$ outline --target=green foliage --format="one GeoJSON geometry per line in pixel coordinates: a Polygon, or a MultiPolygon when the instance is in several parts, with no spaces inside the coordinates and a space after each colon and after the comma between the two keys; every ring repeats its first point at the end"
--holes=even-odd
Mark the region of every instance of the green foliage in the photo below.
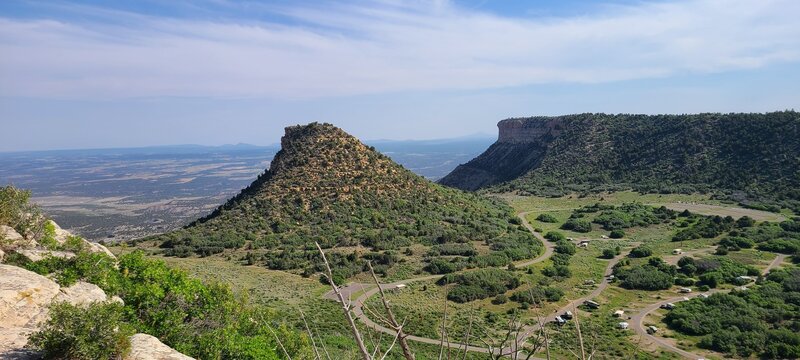
{"type": "Polygon", "coordinates": [[[42,246],[50,250],[56,250],[59,245],[55,238],[56,233],[55,230],[56,228],[54,223],[50,221],[46,221],[43,225],[42,229],[42,235],[38,242],[42,246]]]}
{"type": "Polygon", "coordinates": [[[601,257],[605,259],[613,259],[615,256],[620,254],[621,250],[619,247],[617,247],[613,249],[607,248],[602,251],[602,253],[601,257]]]}
{"type": "Polygon", "coordinates": [[[515,288],[520,285],[520,280],[513,272],[497,269],[481,269],[460,273],[446,275],[437,282],[439,285],[456,284],[448,293],[447,298],[452,301],[462,303],[494,296],[515,288]]]}
{"type": "Polygon", "coordinates": [[[45,359],[119,359],[129,351],[130,345],[128,337],[134,333],[132,327],[124,321],[124,314],[122,306],[117,303],[90,303],[84,307],[62,302],[49,307],[49,318],[40,330],[29,337],[29,343],[35,349],[42,352],[45,359]]]}
{"type": "Polygon", "coordinates": [[[673,236],[672,241],[682,241],[703,238],[714,238],[732,229],[734,224],[734,219],[729,216],[725,217],[715,216],[710,216],[706,217],[699,217],[697,221],[687,228],[680,230],[673,236]]]}
{"type": "Polygon", "coordinates": [[[637,203],[626,203],[616,207],[612,207],[612,209],[602,211],[592,222],[599,224],[606,230],[619,230],[636,226],[646,226],[654,224],[658,224],[677,217],[677,212],[670,210],[663,206],[658,208],[637,203]]]}
{"type": "Polygon", "coordinates": [[[554,223],[558,222],[558,220],[554,215],[546,213],[542,213],[537,216],[536,219],[537,220],[541,222],[548,223],[554,223]]]}
{"type": "Polygon", "coordinates": [[[565,242],[566,238],[567,237],[562,234],[562,233],[555,231],[548,231],[544,236],[544,238],[552,242],[556,242],[564,240],[565,242]]]}
{"type": "Polygon", "coordinates": [[[561,240],[556,243],[556,246],[554,250],[557,253],[570,255],[574,255],[577,250],[577,248],[575,244],[569,241],[565,240],[561,240]]]}
{"type": "Polygon", "coordinates": [[[717,257],[711,258],[695,259],[688,257],[682,257],[678,263],[680,272],[688,276],[699,276],[700,284],[706,285],[712,289],[723,283],[737,284],[737,277],[744,276],[759,276],[759,270],[751,266],[741,264],[727,257],[717,257]]]}
{"type": "Polygon", "coordinates": [[[475,159],[460,167],[443,179],[443,183],[461,188],[490,187],[487,191],[527,193],[543,196],[560,196],[566,193],[631,189],[642,192],[677,193],[714,192],[720,197],[740,202],[748,206],[774,210],[784,207],[798,211],[800,207],[800,157],[797,152],[800,147],[800,113],[793,111],[764,113],[728,114],[709,113],[688,115],[580,114],[555,117],[539,117],[512,120],[528,126],[539,126],[557,131],[546,131],[538,141],[530,143],[497,142],[475,159]]]}
{"type": "Polygon", "coordinates": [[[648,257],[652,255],[653,253],[652,249],[644,245],[640,245],[630,251],[629,256],[633,258],[639,258],[648,257]]]}
{"type": "Polygon", "coordinates": [[[610,238],[613,239],[619,239],[624,238],[625,234],[626,233],[622,230],[618,229],[616,230],[612,230],[609,235],[610,238]]]}
{"type": "Polygon", "coordinates": [[[630,266],[627,261],[622,261],[615,265],[613,269],[613,273],[620,282],[620,286],[627,289],[650,290],[662,290],[670,288],[674,282],[674,277],[677,271],[675,266],[666,264],[659,258],[651,258],[647,264],[630,266]]]}
{"type": "MultiPolygon", "coordinates": [[[[267,253],[264,262],[269,268],[310,273],[315,265],[313,256],[304,252],[315,252],[314,241],[318,242],[323,248],[365,246],[375,251],[399,250],[412,244],[443,245],[433,251],[456,252],[461,256],[474,256],[460,244],[482,240],[495,252],[501,252],[513,260],[534,256],[541,251],[541,245],[520,225],[520,221],[509,206],[500,199],[485,197],[434,184],[397,164],[387,157],[365,146],[357,139],[329,124],[314,123],[306,126],[289,127],[282,143],[283,148],[274,158],[269,169],[239,194],[207,216],[179,230],[147,239],[160,241],[166,255],[187,256],[191,252],[204,257],[247,245],[250,250],[264,249],[267,253]]],[[[348,270],[345,278],[355,274],[348,270]]]]}
{"type": "MultiPolygon", "coordinates": [[[[63,259],[50,257],[37,262],[26,264],[26,268],[41,274],[47,274],[54,277],[63,285],[82,280],[99,285],[108,295],[119,295],[125,302],[121,318],[138,332],[147,333],[157,337],[166,344],[185,354],[201,359],[237,358],[244,359],[257,359],[268,353],[264,358],[271,359],[278,358],[274,351],[277,346],[268,327],[274,315],[268,309],[250,304],[246,299],[236,298],[228,287],[220,284],[205,284],[188,276],[183,272],[169,268],[163,262],[146,259],[141,251],[120,256],[118,264],[104,254],[81,252],[71,259],[63,259]]],[[[308,356],[309,347],[305,337],[284,327],[280,336],[291,356],[308,356]]],[[[272,328],[283,328],[278,324],[273,324],[272,328]]]]}
{"type": "Polygon", "coordinates": [[[771,272],[766,281],[745,291],[734,291],[730,293],[716,293],[705,299],[698,298],[678,303],[675,309],[669,312],[664,320],[670,328],[685,334],[703,336],[699,346],[728,354],[733,357],[749,357],[754,355],[766,358],[796,358],[800,356],[800,337],[797,330],[800,311],[800,294],[794,284],[800,284],[800,269],[778,270],[771,272]]]}
{"type": "Polygon", "coordinates": [[[0,187],[0,225],[6,225],[15,229],[20,235],[32,237],[37,240],[41,238],[45,228],[46,221],[39,207],[29,202],[31,194],[30,191],[22,190],[10,185],[0,187]]]}
{"type": "Polygon", "coordinates": [[[552,302],[556,302],[562,299],[564,295],[563,289],[547,286],[542,287],[534,287],[528,290],[514,292],[511,297],[512,300],[519,303],[540,304],[544,301],[552,302]]]}
{"type": "Polygon", "coordinates": [[[577,218],[569,218],[561,227],[561,229],[574,231],[581,233],[587,233],[591,231],[591,224],[588,220],[577,218]]]}

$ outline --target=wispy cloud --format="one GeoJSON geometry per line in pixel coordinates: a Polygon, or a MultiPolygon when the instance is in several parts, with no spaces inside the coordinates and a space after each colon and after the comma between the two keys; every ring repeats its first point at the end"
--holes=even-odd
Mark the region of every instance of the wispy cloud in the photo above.
{"type": "Polygon", "coordinates": [[[306,98],[417,90],[477,89],[564,82],[591,83],[669,76],[677,74],[722,72],[800,61],[800,2],[793,0],[698,0],[617,6],[589,15],[553,18],[506,17],[459,7],[447,2],[404,2],[384,1],[343,5],[272,7],[267,10],[292,22],[245,21],[174,18],[90,8],[76,10],[93,16],[38,19],[0,18],[0,95],[67,98],[182,96],[306,98]]]}

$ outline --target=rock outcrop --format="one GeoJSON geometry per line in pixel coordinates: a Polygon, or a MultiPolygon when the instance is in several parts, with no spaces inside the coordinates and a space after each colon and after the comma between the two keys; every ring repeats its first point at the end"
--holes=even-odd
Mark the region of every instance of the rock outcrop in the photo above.
{"type": "MultiPolygon", "coordinates": [[[[102,289],[93,284],[82,282],[63,288],[48,278],[27,270],[15,266],[0,264],[0,360],[23,359],[38,359],[40,355],[25,348],[29,335],[39,330],[39,326],[48,319],[48,305],[57,302],[67,302],[74,305],[84,305],[92,302],[113,301],[122,303],[122,299],[115,296],[110,299],[102,289]]],[[[132,360],[188,360],[192,359],[163,344],[156,338],[146,334],[137,334],[131,337],[131,354],[125,359],[132,360]]]]}
{"type": "Polygon", "coordinates": [[[17,249],[15,252],[24,256],[31,261],[38,261],[43,259],[48,256],[64,258],[68,259],[75,257],[75,253],[71,252],[63,251],[57,251],[38,249],[17,249]]]}
{"type": "Polygon", "coordinates": [[[563,119],[557,117],[553,118],[549,117],[535,117],[537,118],[517,119],[517,118],[502,120],[497,124],[499,131],[498,142],[503,143],[510,143],[514,144],[540,142],[548,142],[559,135],[563,127],[563,119]]]}
{"type": "Polygon", "coordinates": [[[80,281],[75,284],[65,288],[61,288],[59,294],[54,298],[53,302],[60,302],[64,301],[76,305],[84,305],[93,302],[101,302],[109,300],[109,299],[104,291],[96,285],[80,281]]]}
{"type": "Polygon", "coordinates": [[[129,354],[125,359],[128,360],[192,360],[194,359],[177,351],[164,344],[155,337],[150,335],[139,333],[130,337],[131,346],[131,350],[129,354]]]}
{"type": "Polygon", "coordinates": [[[21,249],[32,248],[36,246],[36,242],[31,239],[27,239],[21,235],[13,228],[9,226],[5,225],[0,225],[0,241],[5,249],[21,249]]]}
{"type": "MultiPolygon", "coordinates": [[[[63,229],[55,222],[51,220],[47,220],[55,227],[55,240],[62,246],[73,234],[68,231],[63,229]]],[[[113,258],[117,258],[106,247],[100,244],[92,242],[82,239],[87,250],[91,252],[100,252],[105,254],[113,258]]]]}
{"type": "Polygon", "coordinates": [[[0,358],[11,355],[20,356],[25,354],[24,347],[27,342],[27,337],[38,329],[39,323],[47,319],[48,314],[47,307],[60,292],[60,288],[58,284],[48,278],[18,267],[0,264],[0,358]]]}

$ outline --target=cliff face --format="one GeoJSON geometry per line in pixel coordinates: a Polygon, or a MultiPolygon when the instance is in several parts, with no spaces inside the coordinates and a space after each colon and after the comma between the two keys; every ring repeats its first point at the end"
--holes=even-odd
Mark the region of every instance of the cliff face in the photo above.
{"type": "Polygon", "coordinates": [[[499,131],[498,142],[514,144],[542,142],[546,142],[548,138],[556,137],[560,134],[563,128],[563,120],[560,118],[537,117],[533,118],[522,119],[518,118],[502,120],[497,124],[499,131]]]}
{"type": "Polygon", "coordinates": [[[498,123],[499,136],[497,142],[478,157],[465,164],[460,165],[444,178],[440,179],[439,183],[464,190],[474,191],[480,188],[497,184],[519,177],[538,165],[546,154],[548,145],[561,134],[563,127],[563,122],[561,118],[538,117],[526,119],[509,119],[503,120],[498,123]]]}
{"type": "Polygon", "coordinates": [[[632,189],[648,192],[680,192],[715,191],[740,202],[800,209],[800,152],[800,113],[791,111],[768,113],[723,114],[713,113],[682,115],[583,114],[503,120],[498,124],[499,140],[476,159],[460,166],[439,182],[445,185],[467,190],[490,187],[497,192],[513,191],[543,195],[561,195],[572,192],[598,191],[606,189],[632,189]]]}

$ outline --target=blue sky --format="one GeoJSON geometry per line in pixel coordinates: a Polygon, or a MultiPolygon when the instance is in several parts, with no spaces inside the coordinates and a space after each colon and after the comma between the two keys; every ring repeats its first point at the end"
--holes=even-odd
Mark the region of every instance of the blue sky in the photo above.
{"type": "Polygon", "coordinates": [[[212,0],[78,1],[12,1],[0,1],[0,124],[7,134],[0,143],[0,151],[139,146],[192,143],[211,145],[229,143],[271,144],[278,142],[284,126],[315,121],[331,122],[364,139],[421,139],[454,137],[477,133],[496,134],[495,122],[507,117],[564,114],[584,112],[639,113],[758,112],[800,108],[800,2],[792,0],[602,1],[405,1],[387,0],[342,2],[308,1],[281,2],[212,0]]]}

